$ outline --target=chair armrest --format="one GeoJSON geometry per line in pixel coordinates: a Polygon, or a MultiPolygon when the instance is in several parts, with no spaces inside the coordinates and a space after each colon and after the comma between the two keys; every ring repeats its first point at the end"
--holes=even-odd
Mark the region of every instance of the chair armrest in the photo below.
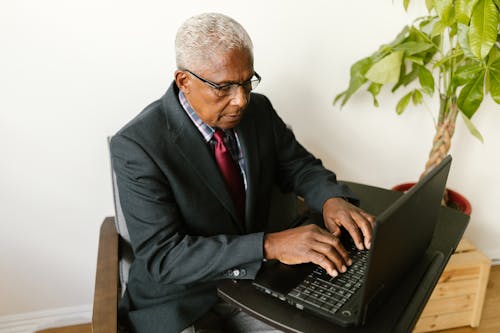
{"type": "Polygon", "coordinates": [[[118,270],[118,236],[114,222],[114,217],[108,217],[103,221],[100,230],[95,284],[92,323],[92,333],[117,333],[117,310],[119,285],[118,270]]]}

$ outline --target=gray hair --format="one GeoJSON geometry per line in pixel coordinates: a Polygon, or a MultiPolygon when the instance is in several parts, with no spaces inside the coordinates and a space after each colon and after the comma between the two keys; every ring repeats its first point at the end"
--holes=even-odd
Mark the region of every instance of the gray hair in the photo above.
{"type": "Polygon", "coordinates": [[[225,15],[217,13],[204,13],[187,19],[178,29],[175,41],[176,59],[177,69],[191,69],[195,66],[199,66],[216,55],[231,50],[248,50],[253,58],[253,44],[246,30],[235,20],[225,15]]]}

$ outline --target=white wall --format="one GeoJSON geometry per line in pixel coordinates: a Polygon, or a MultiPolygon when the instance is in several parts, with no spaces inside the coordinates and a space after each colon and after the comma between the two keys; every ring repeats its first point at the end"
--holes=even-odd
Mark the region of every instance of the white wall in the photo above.
{"type": "MultiPolygon", "coordinates": [[[[427,110],[414,109],[399,117],[394,112],[395,98],[388,94],[379,109],[374,108],[367,94],[358,94],[342,111],[332,105],[333,97],[347,86],[349,67],[354,61],[371,53],[382,43],[390,41],[403,26],[424,11],[414,5],[409,15],[403,11],[401,1],[383,0],[360,1],[318,0],[311,1],[259,0],[250,2],[222,1],[130,1],[93,0],[79,1],[55,0],[17,0],[0,2],[0,296],[0,316],[91,303],[99,226],[104,217],[113,214],[106,136],[112,134],[150,102],[162,95],[171,81],[174,67],[173,40],[177,27],[188,16],[205,11],[220,11],[234,17],[246,27],[254,41],[256,58],[255,68],[264,78],[258,90],[268,95],[283,118],[292,126],[303,143],[339,174],[340,178],[386,187],[402,182],[415,180],[423,167],[432,137],[432,118],[427,110]]],[[[455,159],[448,185],[470,198],[474,210],[467,233],[477,246],[491,256],[500,257],[500,228],[497,211],[500,196],[499,155],[495,145],[500,144],[500,132],[494,129],[500,122],[499,106],[490,102],[474,120],[486,140],[484,145],[472,138],[459,122],[452,152],[455,159]]]]}

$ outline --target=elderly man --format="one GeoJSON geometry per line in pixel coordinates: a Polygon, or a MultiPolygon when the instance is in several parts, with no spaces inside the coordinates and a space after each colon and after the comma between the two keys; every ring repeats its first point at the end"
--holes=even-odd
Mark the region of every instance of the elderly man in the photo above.
{"type": "Polygon", "coordinates": [[[342,228],[350,234],[358,248],[369,248],[374,218],[355,206],[356,200],[348,188],[337,183],[335,174],[325,169],[320,162],[297,142],[292,132],[279,117],[266,97],[252,92],[262,79],[253,68],[252,42],[243,27],[231,18],[220,14],[203,14],[189,19],[178,30],[175,43],[177,67],[174,81],[161,99],[151,104],[116,134],[111,141],[112,163],[116,173],[121,202],[135,256],[130,271],[128,286],[121,304],[123,318],[132,331],[142,332],[215,331],[269,331],[270,327],[219,301],[216,294],[216,283],[222,279],[254,279],[264,259],[275,259],[288,264],[312,262],[321,266],[332,276],[342,273],[350,263],[348,254],[337,238],[342,228]],[[270,209],[270,194],[274,185],[303,197],[308,205],[323,214],[325,229],[315,225],[301,226],[276,233],[264,233],[270,209]]]}

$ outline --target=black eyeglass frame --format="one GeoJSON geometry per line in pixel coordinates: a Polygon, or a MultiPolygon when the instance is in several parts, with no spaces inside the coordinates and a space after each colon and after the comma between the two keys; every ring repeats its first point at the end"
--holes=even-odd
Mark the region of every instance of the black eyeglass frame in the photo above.
{"type": "Polygon", "coordinates": [[[249,92],[255,89],[261,81],[261,77],[255,70],[251,79],[241,83],[237,82],[233,82],[221,85],[214,82],[206,79],[195,73],[187,69],[180,69],[189,73],[201,81],[217,91],[221,95],[219,96],[224,96],[228,94],[232,87],[239,86],[243,87],[245,90],[249,92]],[[250,88],[248,91],[248,86],[250,88]]]}

